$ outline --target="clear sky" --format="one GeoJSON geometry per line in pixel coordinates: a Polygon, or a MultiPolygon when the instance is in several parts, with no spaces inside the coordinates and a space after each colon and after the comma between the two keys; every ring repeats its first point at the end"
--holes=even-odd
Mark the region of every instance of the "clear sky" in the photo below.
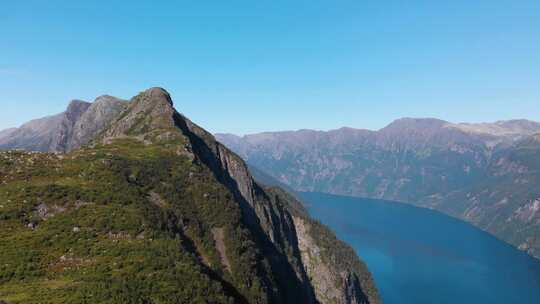
{"type": "Polygon", "coordinates": [[[70,100],[76,98],[91,101],[97,96],[107,94],[128,98],[149,87],[162,86],[172,94],[177,109],[212,132],[250,133],[259,131],[307,128],[330,129],[345,126],[376,129],[399,117],[435,117],[453,121],[489,121],[514,118],[540,119],[540,1],[457,0],[453,1],[338,1],[251,0],[247,1],[58,1],[3,1],[0,5],[0,129],[17,126],[30,119],[63,111],[70,100]]]}

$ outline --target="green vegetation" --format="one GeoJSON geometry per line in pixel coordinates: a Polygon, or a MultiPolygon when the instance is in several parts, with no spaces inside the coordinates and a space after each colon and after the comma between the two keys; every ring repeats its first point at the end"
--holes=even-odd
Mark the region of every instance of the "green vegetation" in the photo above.
{"type": "Polygon", "coordinates": [[[7,152],[0,154],[0,293],[0,299],[13,303],[205,303],[266,302],[266,294],[259,273],[263,272],[264,262],[242,222],[240,209],[229,191],[216,181],[209,170],[177,152],[184,148],[183,142],[145,145],[137,141],[124,139],[109,145],[84,149],[62,156],[41,153],[7,152]],[[232,272],[227,271],[220,261],[212,234],[212,228],[223,228],[225,233],[226,254],[231,264],[232,272]]]}
{"type": "MultiPolygon", "coordinates": [[[[127,109],[104,131],[93,135],[90,146],[61,155],[15,151],[0,153],[0,282],[0,302],[19,303],[301,303],[314,299],[314,283],[307,278],[298,243],[300,237],[295,231],[294,215],[307,218],[300,203],[288,199],[283,191],[266,191],[254,182],[241,159],[217,143],[211,134],[196,126],[175,111],[169,96],[163,89],[152,88],[132,99],[127,109]]],[[[341,273],[350,274],[352,270],[359,278],[371,280],[369,273],[352,269],[357,256],[340,253],[334,256],[332,247],[341,244],[317,223],[324,241],[324,255],[328,255],[329,268],[338,265],[341,273]],[[336,262],[336,258],[353,259],[336,262]]],[[[342,296],[343,301],[351,295],[364,299],[357,281],[345,284],[336,277],[329,287],[342,296]]]]}

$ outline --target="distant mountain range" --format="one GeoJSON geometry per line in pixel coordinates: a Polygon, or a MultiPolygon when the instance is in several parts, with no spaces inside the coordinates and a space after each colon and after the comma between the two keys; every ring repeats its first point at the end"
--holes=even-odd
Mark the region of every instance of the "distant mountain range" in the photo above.
{"type": "Polygon", "coordinates": [[[324,132],[311,130],[260,133],[240,137],[229,134],[217,134],[216,138],[243,157],[248,164],[276,180],[298,191],[310,191],[398,201],[438,210],[470,222],[540,259],[540,122],[525,120],[513,120],[490,123],[455,123],[429,118],[402,118],[377,131],[347,128],[324,132]]]}
{"type": "Polygon", "coordinates": [[[279,188],[263,186],[253,179],[243,160],[219,142],[209,133],[175,110],[170,95],[162,88],[152,88],[137,95],[128,102],[109,96],[98,97],[93,104],[77,100],[72,102],[64,113],[30,122],[17,129],[0,132],[0,146],[11,151],[0,152],[0,303],[316,303],[371,304],[380,302],[373,280],[365,264],[359,260],[353,249],[341,241],[325,226],[310,218],[300,202],[279,188]],[[30,150],[57,152],[53,153],[30,152],[30,150]]]}
{"type": "Polygon", "coordinates": [[[71,101],[66,111],[59,114],[34,120],[24,124],[21,127],[0,131],[0,149],[22,149],[34,151],[51,152],[65,152],[80,147],[89,142],[92,137],[107,127],[118,114],[127,108],[128,102],[108,95],[98,97],[93,103],[77,100],[71,101]]]}

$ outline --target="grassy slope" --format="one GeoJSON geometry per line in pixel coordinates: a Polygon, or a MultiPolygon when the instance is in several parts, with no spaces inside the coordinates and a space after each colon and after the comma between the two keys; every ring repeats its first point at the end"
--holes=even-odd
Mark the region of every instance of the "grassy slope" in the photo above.
{"type": "Polygon", "coordinates": [[[228,191],[216,181],[207,169],[194,163],[186,156],[178,155],[183,147],[182,142],[146,146],[135,141],[123,140],[111,145],[83,149],[60,157],[54,155],[19,152],[0,153],[0,270],[0,299],[15,303],[204,303],[208,302],[221,303],[265,301],[266,294],[259,276],[264,266],[247,230],[243,227],[239,208],[228,191]],[[216,250],[211,230],[218,227],[224,229],[227,255],[232,265],[232,273],[226,271],[216,250]],[[48,209],[48,215],[38,211],[48,209]]]}

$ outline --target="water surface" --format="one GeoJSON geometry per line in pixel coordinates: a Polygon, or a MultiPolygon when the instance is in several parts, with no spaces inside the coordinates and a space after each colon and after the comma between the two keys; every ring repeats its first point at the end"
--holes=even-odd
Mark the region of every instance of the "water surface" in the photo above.
{"type": "Polygon", "coordinates": [[[367,264],[373,274],[385,304],[424,303],[476,303],[540,303],[540,260],[535,259],[469,224],[437,212],[399,203],[378,200],[355,198],[316,193],[300,193],[311,215],[332,228],[340,238],[350,244],[367,264]]]}

